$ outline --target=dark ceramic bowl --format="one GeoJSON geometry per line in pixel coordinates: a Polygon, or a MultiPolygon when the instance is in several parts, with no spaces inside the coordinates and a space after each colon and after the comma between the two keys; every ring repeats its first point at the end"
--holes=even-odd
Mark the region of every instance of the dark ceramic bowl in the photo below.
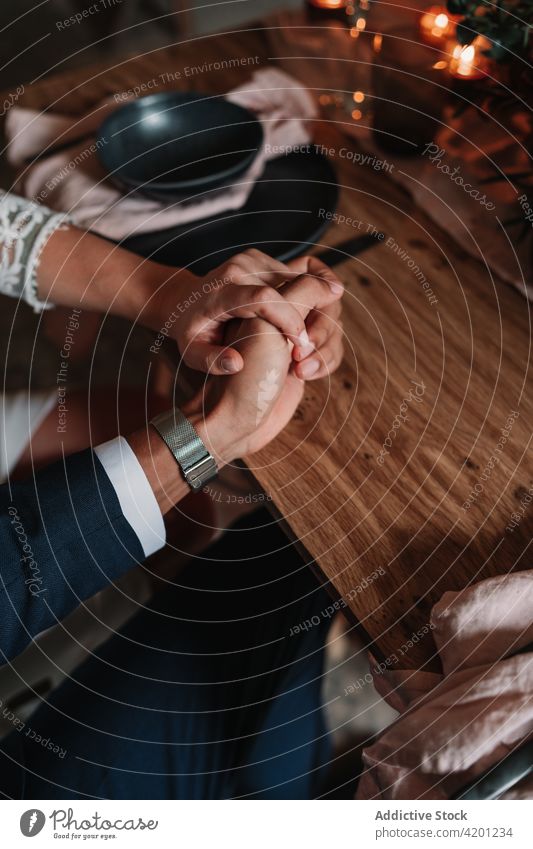
{"type": "Polygon", "coordinates": [[[106,119],[99,130],[97,147],[100,160],[114,182],[125,192],[138,192],[166,201],[181,199],[214,189],[242,175],[257,156],[263,141],[263,131],[260,121],[248,110],[221,97],[195,93],[168,92],[137,99],[120,108],[106,119]]]}

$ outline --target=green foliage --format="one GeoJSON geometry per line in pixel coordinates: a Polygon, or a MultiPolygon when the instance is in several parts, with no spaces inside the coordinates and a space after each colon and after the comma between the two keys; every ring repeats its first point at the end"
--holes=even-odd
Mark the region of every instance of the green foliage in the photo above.
{"type": "Polygon", "coordinates": [[[477,35],[482,35],[491,41],[491,47],[486,52],[489,57],[498,62],[509,62],[517,58],[527,57],[533,20],[533,0],[498,0],[494,2],[487,0],[447,0],[447,8],[451,14],[464,16],[462,21],[457,25],[457,38],[460,43],[466,45],[473,41],[477,35]]]}

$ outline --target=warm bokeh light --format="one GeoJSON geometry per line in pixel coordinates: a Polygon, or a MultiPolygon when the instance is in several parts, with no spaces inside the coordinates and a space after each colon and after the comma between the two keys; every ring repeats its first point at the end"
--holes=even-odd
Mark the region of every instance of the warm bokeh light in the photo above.
{"type": "Polygon", "coordinates": [[[459,44],[453,49],[452,60],[450,64],[450,70],[454,75],[462,77],[472,77],[475,70],[474,64],[476,53],[475,49],[472,44],[461,48],[459,44]]]}
{"type": "Polygon", "coordinates": [[[436,6],[432,6],[421,15],[419,23],[419,29],[422,40],[427,44],[438,45],[442,44],[447,40],[455,36],[457,16],[449,15],[444,7],[436,6]]]}
{"type": "Polygon", "coordinates": [[[462,79],[479,79],[487,74],[490,62],[483,52],[490,47],[490,42],[482,36],[477,36],[470,45],[462,46],[457,42],[453,48],[449,65],[449,69],[452,76],[462,79]]]}
{"type": "Polygon", "coordinates": [[[308,0],[309,3],[317,8],[328,9],[344,9],[347,5],[347,0],[308,0]]]}

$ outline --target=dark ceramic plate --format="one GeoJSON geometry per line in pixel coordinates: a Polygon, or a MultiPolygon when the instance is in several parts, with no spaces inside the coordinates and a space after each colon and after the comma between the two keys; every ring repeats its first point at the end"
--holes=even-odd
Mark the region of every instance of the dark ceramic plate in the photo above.
{"type": "Polygon", "coordinates": [[[100,160],[114,182],[124,191],[136,191],[167,201],[184,198],[199,191],[211,190],[240,175],[251,165],[262,144],[263,132],[260,121],[249,111],[220,97],[200,94],[169,92],[141,98],[127,104],[116,111],[104,121],[99,131],[97,149],[100,160]]]}
{"type": "Polygon", "coordinates": [[[338,191],[334,170],[326,158],[314,152],[297,152],[270,161],[243,209],[167,230],[134,236],[122,243],[125,247],[141,255],[172,266],[189,268],[196,273],[205,274],[239,251],[255,247],[283,261],[305,253],[316,241],[329,223],[327,214],[335,211],[338,191]]]}

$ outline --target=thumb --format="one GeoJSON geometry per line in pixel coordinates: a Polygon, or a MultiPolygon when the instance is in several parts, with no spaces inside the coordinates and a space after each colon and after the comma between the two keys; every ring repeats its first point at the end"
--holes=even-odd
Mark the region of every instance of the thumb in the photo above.
{"type": "Polygon", "coordinates": [[[206,373],[217,375],[223,375],[234,374],[242,370],[243,366],[243,359],[240,353],[232,347],[215,345],[202,341],[190,342],[182,357],[186,365],[193,369],[206,373]]]}

